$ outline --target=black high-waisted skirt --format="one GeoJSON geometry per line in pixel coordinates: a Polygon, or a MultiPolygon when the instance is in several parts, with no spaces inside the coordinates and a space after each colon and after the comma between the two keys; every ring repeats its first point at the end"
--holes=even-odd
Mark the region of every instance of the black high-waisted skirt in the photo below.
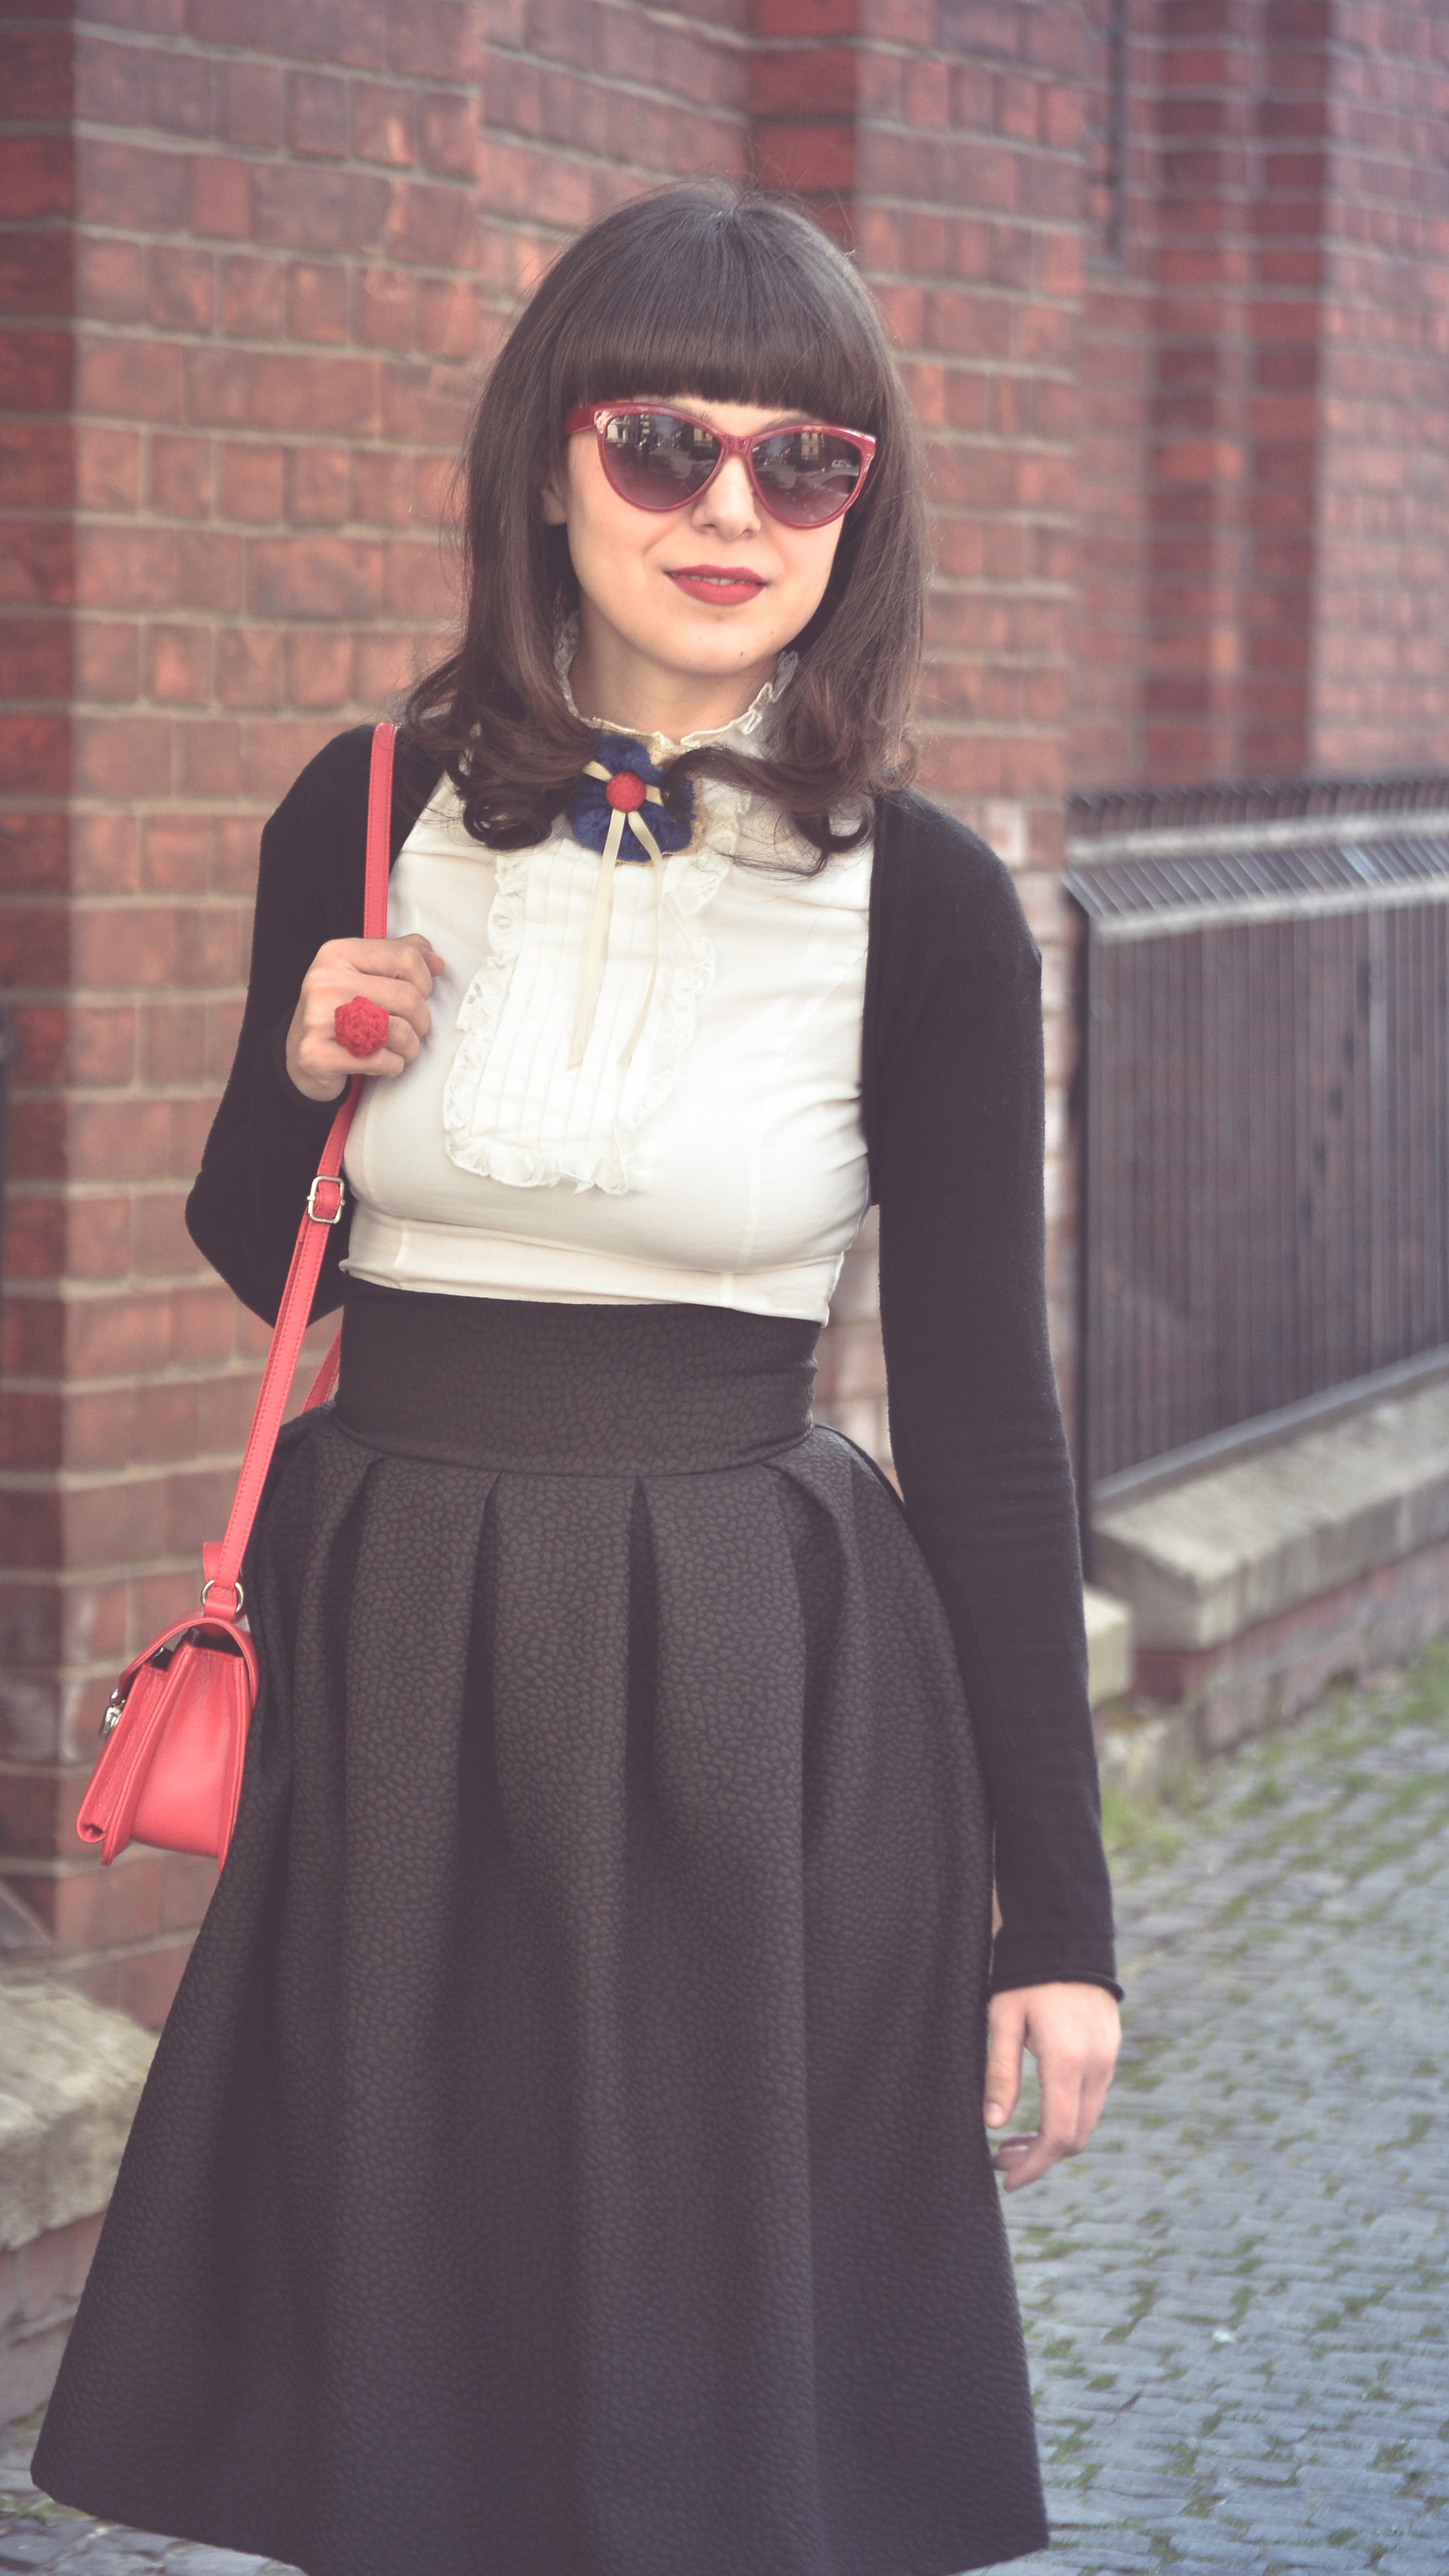
{"type": "Polygon", "coordinates": [[[944,2576],[1034,2550],[1046,2540],[1020,2325],[981,2113],[991,1877],[990,1823],[957,1664],[939,1601],[892,1488],[850,1443],[809,1421],[814,1326],[730,1311],[509,1303],[352,1288],[338,1401],[285,1432],[245,1576],[263,1674],[235,1840],[160,2042],[35,2461],[44,2489],[103,2518],[279,2558],[318,2576],[944,2576]]]}

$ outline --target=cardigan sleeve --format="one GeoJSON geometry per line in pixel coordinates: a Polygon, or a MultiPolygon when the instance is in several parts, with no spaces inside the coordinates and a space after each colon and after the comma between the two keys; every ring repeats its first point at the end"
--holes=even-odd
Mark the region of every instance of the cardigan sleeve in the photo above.
{"type": "Polygon", "coordinates": [[[1101,1840],[1096,1760],[1088,1696],[1079,1540],[1073,1481],[1047,1338],[1043,1189],[1044,1093],[1039,959],[1007,870],[974,836],[916,797],[885,810],[877,840],[873,994],[868,997],[866,1123],[880,1223],[881,1308],[893,1450],[908,1518],[933,1574],[955,1641],[993,1810],[1000,1926],[993,1957],[993,1991],[1062,1979],[1116,1987],[1110,1889],[1101,1840]]]}
{"type": "MultiPolygon", "coordinates": [[[[308,764],[263,829],[247,997],[233,1065],[185,1211],[191,1238],[246,1306],[270,1323],[275,1319],[307,1193],[338,1102],[315,1103],[294,1086],[285,1068],[285,1041],[304,976],[325,941],[361,935],[371,728],[362,726],[335,738],[308,764]]],[[[393,857],[429,795],[435,778],[400,748],[395,774],[392,826],[393,857]]],[[[339,1306],[351,1211],[345,1206],[340,1220],[330,1231],[312,1311],[318,1317],[339,1306]]]]}

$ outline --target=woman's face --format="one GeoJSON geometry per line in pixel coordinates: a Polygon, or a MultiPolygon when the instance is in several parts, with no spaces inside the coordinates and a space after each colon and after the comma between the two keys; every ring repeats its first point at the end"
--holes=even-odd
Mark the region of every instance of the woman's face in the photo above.
{"type": "MultiPolygon", "coordinates": [[[[567,439],[563,473],[543,491],[544,514],[551,524],[565,525],[582,604],[581,648],[602,681],[606,669],[622,676],[629,667],[705,682],[750,684],[749,695],[772,670],[775,656],[805,628],[824,596],[844,521],[840,517],[822,528],[798,530],[778,522],[759,504],[741,457],[729,455],[708,487],[693,503],[663,514],[636,508],[615,492],[604,474],[594,431],[567,439]]],[[[679,395],[669,398],[693,416],[722,431],[753,437],[802,415],[679,395]]]]}

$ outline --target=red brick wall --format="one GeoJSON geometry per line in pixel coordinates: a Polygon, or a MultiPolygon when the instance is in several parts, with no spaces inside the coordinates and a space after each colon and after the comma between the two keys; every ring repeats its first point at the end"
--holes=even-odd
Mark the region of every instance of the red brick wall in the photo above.
{"type": "Polygon", "coordinates": [[[1312,757],[1324,769],[1395,769],[1449,764],[1449,155],[1449,17],[1442,8],[1364,5],[1364,0],[1341,0],[1336,10],[1328,96],[1318,517],[1319,578],[1313,683],[1312,757]]]}
{"type": "Polygon", "coordinates": [[[1089,270],[1083,357],[1082,579],[1076,646],[1078,685],[1074,761],[1077,784],[1301,772],[1310,762],[1315,641],[1321,308],[1330,0],[1128,0],[1127,142],[1119,252],[1089,270]]]}
{"type": "MultiPolygon", "coordinates": [[[[1358,0],[1129,0],[1127,187],[1120,259],[1089,264],[1082,339],[1081,533],[1073,762],[1076,783],[1434,766],[1449,758],[1449,646],[1443,608],[1449,585],[1449,23],[1425,0],[1393,8],[1358,0]]],[[[1118,0],[1087,0],[1089,18],[1106,19],[1118,0]]]]}
{"type": "Polygon", "coordinates": [[[477,360],[548,248],[645,179],[746,166],[745,63],[725,15],[579,5],[555,8],[372,0],[113,0],[79,26],[12,15],[2,31],[5,114],[29,124],[3,157],[0,602],[11,617],[0,678],[4,796],[0,976],[20,1024],[3,1336],[6,1389],[0,1542],[0,1879],[90,1990],[151,2019],[163,2009],[213,1876],[206,1865],[136,1853],[103,1874],[75,1842],[72,1820],[117,1662],[195,1598],[197,1544],[221,1527],[262,1338],[189,1245],[181,1209],[230,1055],[243,987],[258,822],[313,749],[339,727],[375,715],[449,609],[437,514],[477,360]]]}
{"type": "Polygon", "coordinates": [[[1124,781],[1144,776],[1142,681],[1147,645],[1150,419],[1154,375],[1155,223],[1158,159],[1156,0],[1087,0],[1084,114],[1087,165],[1084,286],[1079,344],[1079,431],[1076,458],[1077,546],[1072,652],[1073,685],[1070,765],[1073,785],[1124,781]],[[1113,147],[1111,30],[1120,13],[1124,54],[1119,134],[1113,147]]]}

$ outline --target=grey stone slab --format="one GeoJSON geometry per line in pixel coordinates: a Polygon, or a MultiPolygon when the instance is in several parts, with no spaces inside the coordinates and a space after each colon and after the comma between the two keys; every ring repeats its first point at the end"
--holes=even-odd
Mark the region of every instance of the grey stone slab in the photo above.
{"type": "Polygon", "coordinates": [[[164,2561],[165,2576],[259,2576],[269,2563],[264,2557],[237,2553],[202,2544],[182,2544],[171,2549],[164,2561]]]}
{"type": "Polygon", "coordinates": [[[0,1987],[0,2247],[12,2248],[105,2207],[156,2041],[155,2034],[65,1988],[41,1984],[0,1987]]]}
{"type": "Polygon", "coordinates": [[[63,2576],[150,2576],[150,2571],[162,2567],[160,2551],[151,2548],[142,2553],[131,2546],[132,2535],[114,2535],[103,2530],[80,2544],[64,2566],[63,2576]]]}
{"type": "Polygon", "coordinates": [[[153,2559],[159,2562],[167,2552],[178,2545],[174,2535],[165,2535],[128,2529],[112,2525],[93,2526],[104,2538],[109,2547],[131,2553],[133,2561],[153,2559]]]}
{"type": "Polygon", "coordinates": [[[1251,1626],[1449,1535],[1449,1378],[1444,1377],[1321,1428],[1299,1431],[1251,1454],[1199,1469],[1170,1488],[1101,1508],[1094,1516],[1094,1570],[1104,1587],[1130,1606],[1140,1646],[1199,1650],[1236,1637],[1251,1626]]]}
{"type": "Polygon", "coordinates": [[[174,2548],[165,2555],[165,2576],[260,2576],[260,2569],[269,2565],[265,2558],[250,2558],[239,2550],[215,2550],[197,2540],[183,2540],[179,2548],[174,2548]]]}
{"type": "Polygon", "coordinates": [[[12,2524],[0,2539],[0,2569],[49,2568],[75,2546],[77,2535],[75,2523],[50,2524],[37,2520],[12,2524]]]}

